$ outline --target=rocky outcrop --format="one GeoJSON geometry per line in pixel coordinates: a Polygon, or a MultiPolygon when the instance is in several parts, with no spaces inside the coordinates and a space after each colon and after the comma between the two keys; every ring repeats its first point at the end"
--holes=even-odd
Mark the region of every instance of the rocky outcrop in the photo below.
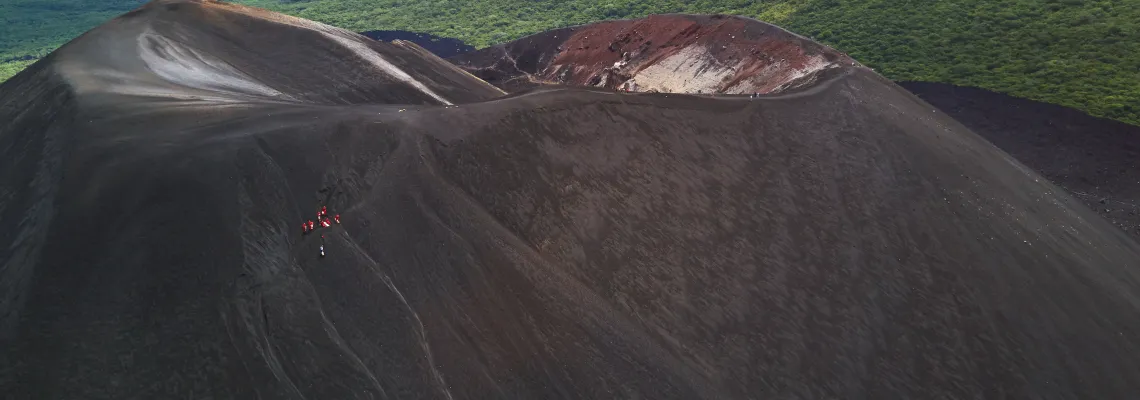
{"type": "Polygon", "coordinates": [[[540,84],[561,84],[602,87],[639,92],[750,94],[776,93],[813,83],[822,71],[842,66],[853,66],[858,64],[846,55],[770,24],[746,18],[720,15],[708,16],[668,14],[633,20],[610,21],[545,32],[508,43],[453,57],[452,61],[481,78],[508,90],[540,84]]]}

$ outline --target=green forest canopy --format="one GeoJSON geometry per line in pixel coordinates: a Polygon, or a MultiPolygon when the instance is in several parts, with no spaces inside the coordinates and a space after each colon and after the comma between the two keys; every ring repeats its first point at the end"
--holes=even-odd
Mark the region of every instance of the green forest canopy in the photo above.
{"type": "MultiPolygon", "coordinates": [[[[387,29],[416,31],[457,38],[479,48],[549,29],[607,19],[632,18],[657,13],[722,13],[755,17],[816,39],[858,59],[892,80],[930,81],[977,87],[1080,109],[1092,114],[1140,125],[1140,0],[674,0],[239,0],[234,2],[270,9],[356,31],[387,29]]],[[[5,79],[75,36],[144,2],[139,0],[9,0],[0,5],[0,79],[5,79]]]]}

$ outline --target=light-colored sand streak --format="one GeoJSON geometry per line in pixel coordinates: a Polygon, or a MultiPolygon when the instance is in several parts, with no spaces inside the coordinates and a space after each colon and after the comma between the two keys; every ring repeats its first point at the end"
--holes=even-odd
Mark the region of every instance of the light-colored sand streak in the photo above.
{"type": "Polygon", "coordinates": [[[446,105],[454,104],[436,93],[407,73],[389,61],[365,44],[368,38],[347,30],[312,21],[281,14],[268,12],[253,8],[225,3],[215,3],[210,6],[220,7],[254,17],[279,23],[291,25],[315,31],[352,51],[358,56],[397,79],[410,85],[446,105]]]}

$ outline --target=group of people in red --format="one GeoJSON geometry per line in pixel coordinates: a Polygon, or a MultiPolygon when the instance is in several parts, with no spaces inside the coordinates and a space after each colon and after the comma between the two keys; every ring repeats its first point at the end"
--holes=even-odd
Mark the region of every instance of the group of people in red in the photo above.
{"type": "MultiPolygon", "coordinates": [[[[339,214],[334,214],[330,221],[326,206],[321,206],[321,207],[316,216],[316,222],[313,220],[308,220],[303,223],[303,234],[307,234],[315,231],[317,227],[318,222],[322,228],[330,227],[333,223],[340,224],[339,214]]],[[[324,236],[322,233],[321,238],[321,243],[319,249],[320,255],[323,259],[325,255],[324,246],[324,236]]]]}
{"type": "Polygon", "coordinates": [[[321,227],[330,227],[332,223],[340,224],[339,214],[333,215],[331,221],[328,215],[326,206],[321,206],[321,207],[317,214],[316,222],[313,220],[309,220],[303,223],[303,233],[306,234],[312,232],[316,229],[316,224],[319,223],[321,227]]]}

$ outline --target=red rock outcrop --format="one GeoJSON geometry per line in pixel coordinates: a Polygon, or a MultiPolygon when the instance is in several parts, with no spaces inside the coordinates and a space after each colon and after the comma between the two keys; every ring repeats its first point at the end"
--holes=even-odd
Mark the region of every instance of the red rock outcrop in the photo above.
{"type": "Polygon", "coordinates": [[[455,57],[452,61],[479,77],[508,90],[539,84],[561,84],[602,87],[641,92],[708,93],[742,94],[749,93],[774,93],[812,83],[819,72],[837,67],[859,65],[853,59],[837,51],[769,24],[746,18],[720,15],[706,16],[670,14],[650,16],[642,19],[611,21],[544,32],[515,41],[455,57]]]}

